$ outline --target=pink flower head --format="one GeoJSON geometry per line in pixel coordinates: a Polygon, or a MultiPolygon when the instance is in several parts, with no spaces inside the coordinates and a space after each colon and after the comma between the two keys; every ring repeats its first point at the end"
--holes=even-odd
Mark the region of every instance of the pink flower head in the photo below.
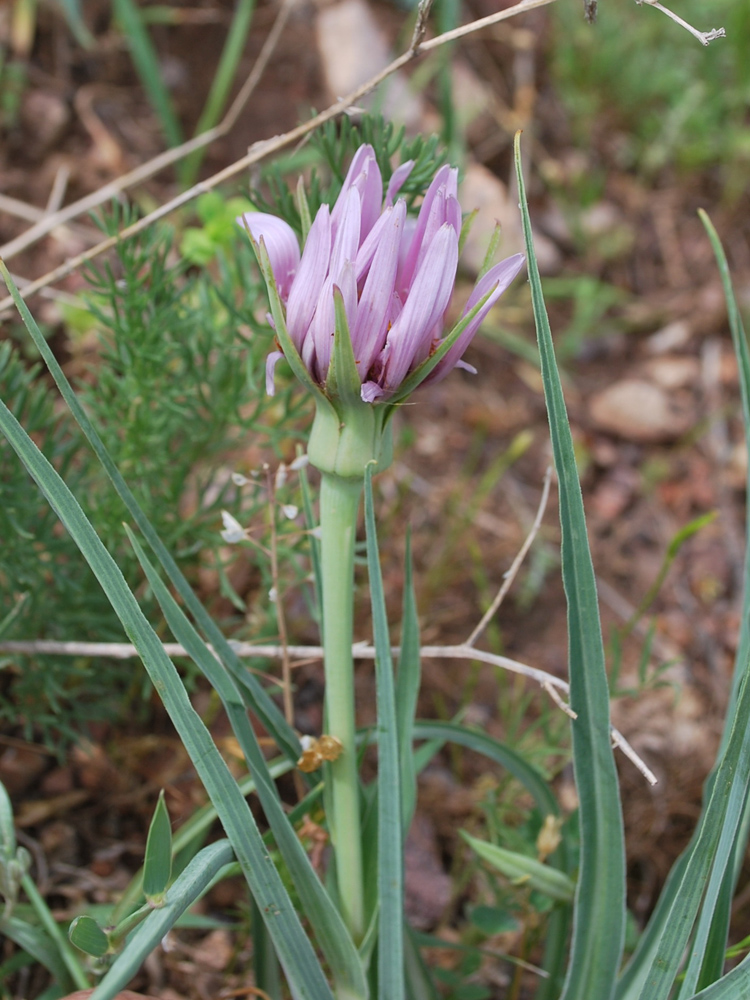
{"type": "MultiPolygon", "coordinates": [[[[440,381],[456,366],[468,367],[460,359],[489,311],[523,266],[524,254],[516,254],[494,266],[477,282],[446,350],[444,322],[455,282],[462,217],[457,197],[457,170],[444,165],[437,172],[424,197],[417,219],[408,219],[404,199],[394,200],[414,165],[410,161],[396,168],[383,200],[382,177],[371,145],[358,148],[335,205],[322,204],[311,226],[301,255],[294,231],[281,219],[262,213],[249,213],[238,220],[258,242],[263,241],[280,303],[289,337],[312,381],[326,393],[336,325],[335,291],[341,298],[364,403],[396,401],[422,381],[440,381]]],[[[281,349],[270,353],[267,365],[267,391],[273,395],[275,363],[284,356],[281,349]]]]}

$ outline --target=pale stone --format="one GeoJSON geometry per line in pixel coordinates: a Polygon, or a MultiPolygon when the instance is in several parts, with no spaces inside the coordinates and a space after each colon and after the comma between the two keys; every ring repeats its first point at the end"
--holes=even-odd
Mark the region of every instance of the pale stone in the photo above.
{"type": "MultiPolygon", "coordinates": [[[[469,163],[458,195],[464,213],[477,212],[461,255],[462,266],[476,274],[483,264],[487,249],[497,223],[501,226],[502,237],[497,259],[525,251],[517,196],[511,197],[506,185],[482,164],[469,163]]],[[[561,261],[560,253],[552,241],[538,233],[534,233],[534,244],[540,271],[546,274],[554,273],[559,269],[561,261]]]]}
{"type": "MultiPolygon", "coordinates": [[[[327,88],[333,100],[344,96],[371,78],[388,65],[392,58],[388,43],[374,16],[370,5],[363,0],[342,0],[319,10],[316,22],[317,43],[327,88]]],[[[380,109],[386,118],[415,130],[419,127],[422,116],[422,106],[420,98],[410,90],[407,78],[403,74],[395,73],[382,83],[374,94],[367,95],[358,102],[362,107],[380,109]]]]}
{"type": "Polygon", "coordinates": [[[658,386],[643,380],[628,378],[615,383],[592,397],[589,402],[589,414],[595,425],[600,429],[637,443],[652,443],[673,440],[687,432],[695,420],[690,409],[658,386]]]}

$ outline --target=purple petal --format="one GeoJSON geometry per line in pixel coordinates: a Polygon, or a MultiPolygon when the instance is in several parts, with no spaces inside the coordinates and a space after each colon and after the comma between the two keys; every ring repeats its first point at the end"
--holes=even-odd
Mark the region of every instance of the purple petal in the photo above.
{"type": "Polygon", "coordinates": [[[371,381],[363,383],[361,390],[361,397],[364,402],[373,403],[384,395],[384,390],[377,382],[371,381]]]}
{"type": "Polygon", "coordinates": [[[266,391],[268,395],[275,396],[275,390],[274,377],[275,367],[279,360],[284,356],[282,352],[278,351],[273,351],[267,356],[266,363],[266,391]]]}
{"type": "Polygon", "coordinates": [[[519,253],[502,261],[489,270],[477,283],[471,294],[462,314],[464,316],[486,295],[490,293],[488,299],[456,341],[426,379],[425,383],[440,381],[455,367],[460,363],[460,359],[490,310],[520,271],[525,261],[525,256],[519,253]]]}
{"type": "Polygon", "coordinates": [[[290,336],[296,347],[300,351],[313,318],[316,303],[320,288],[328,274],[331,252],[331,226],[329,208],[328,204],[322,204],[308,234],[301,260],[289,297],[287,312],[287,325],[290,336]]]}
{"type": "Polygon", "coordinates": [[[359,193],[356,188],[352,188],[347,194],[334,241],[329,271],[329,275],[336,281],[346,262],[354,262],[359,248],[361,223],[361,201],[359,193]]]}
{"type": "Polygon", "coordinates": [[[278,292],[282,302],[286,302],[289,295],[295,273],[300,262],[300,254],[298,241],[293,229],[283,220],[269,214],[257,212],[251,212],[238,217],[236,221],[241,226],[248,229],[256,241],[263,240],[267,250],[278,292]]]}
{"type": "Polygon", "coordinates": [[[363,144],[356,152],[331,215],[333,233],[337,232],[347,194],[352,187],[356,188],[361,198],[362,216],[361,237],[365,238],[379,217],[382,203],[382,178],[372,146],[363,144]]]}
{"type": "Polygon", "coordinates": [[[457,187],[457,169],[444,165],[436,174],[425,195],[417,220],[413,236],[398,276],[397,286],[402,295],[408,291],[424,256],[424,251],[432,235],[444,222],[449,221],[460,235],[460,208],[458,208],[458,226],[456,226],[456,211],[453,206],[448,210],[445,203],[450,199],[456,199],[457,187]]]}
{"type": "Polygon", "coordinates": [[[388,334],[387,341],[389,352],[385,368],[385,387],[392,391],[399,386],[410,369],[427,333],[431,332],[446,310],[453,290],[458,258],[458,238],[452,226],[445,224],[440,229],[431,243],[415,278],[402,312],[388,334]]]}
{"type": "Polygon", "coordinates": [[[330,361],[335,325],[335,315],[333,293],[333,279],[328,277],[318,295],[314,316],[310,328],[308,338],[314,345],[317,377],[320,381],[324,381],[330,361]]]}
{"type": "Polygon", "coordinates": [[[385,202],[385,207],[389,207],[393,204],[393,200],[411,173],[414,166],[414,160],[408,160],[395,169],[388,184],[385,202]]]}
{"type": "Polygon", "coordinates": [[[360,377],[366,375],[375,357],[383,348],[389,323],[392,315],[392,303],[399,256],[399,249],[407,207],[402,199],[396,206],[385,210],[384,217],[387,221],[382,233],[360,298],[355,325],[352,329],[352,343],[360,377]]]}

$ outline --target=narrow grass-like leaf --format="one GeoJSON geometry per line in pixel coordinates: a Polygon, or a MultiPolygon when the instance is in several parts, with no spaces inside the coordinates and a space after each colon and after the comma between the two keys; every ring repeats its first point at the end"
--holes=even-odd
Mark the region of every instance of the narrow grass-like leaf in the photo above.
{"type": "MultiPolygon", "coordinates": [[[[244,50],[249,32],[255,7],[255,0],[239,0],[236,5],[216,71],[214,75],[209,93],[195,129],[195,135],[199,135],[217,124],[224,108],[244,50]]],[[[188,188],[193,184],[206,149],[201,149],[188,156],[180,169],[180,178],[184,187],[188,188]]]]}
{"type": "Polygon", "coordinates": [[[162,789],[149,829],[143,867],[143,891],[148,901],[160,902],[170,880],[172,863],[172,841],[171,824],[162,789]]]}
{"type": "Polygon", "coordinates": [[[401,780],[402,822],[403,830],[406,837],[415,810],[417,789],[416,764],[413,746],[413,729],[421,674],[419,624],[414,590],[410,532],[407,532],[406,541],[404,589],[402,607],[402,628],[395,697],[401,780]]]}
{"type": "Polygon", "coordinates": [[[131,641],[135,646],[205,787],[214,804],[250,887],[264,914],[278,954],[295,997],[322,1000],[331,1000],[332,995],[318,961],[281,880],[264,845],[252,814],[204,724],[193,707],[174,665],[165,653],[158,637],[144,616],[122,575],[68,488],[4,404],[0,403],[0,428],[38,485],[79,548],[103,588],[131,641]]]}
{"type": "MultiPolygon", "coordinates": [[[[618,985],[617,1000],[631,1000],[638,995],[657,950],[660,939],[679,891],[688,861],[701,831],[697,830],[689,845],[672,870],[655,910],[618,985]]],[[[699,951],[705,949],[699,985],[703,985],[717,978],[722,971],[733,888],[743,859],[749,808],[746,800],[743,816],[738,827],[741,832],[734,844],[732,870],[726,872],[715,906],[710,905],[706,913],[713,912],[710,934],[706,938],[703,911],[697,932],[700,937],[699,951]]],[[[723,286],[733,344],[738,363],[745,441],[750,448],[750,354],[740,312],[733,291],[727,260],[715,229],[704,211],[698,210],[717,260],[723,286]]],[[[746,542],[743,577],[743,604],[738,648],[735,658],[732,689],[722,736],[720,752],[725,748],[731,732],[736,710],[737,693],[750,657],[750,547],[746,542]]],[[[704,809],[710,799],[719,765],[717,760],[704,789],[704,809]]],[[[750,504],[746,511],[746,538],[750,537],[750,504]]],[[[747,486],[750,493],[750,469],[747,486]]]]}
{"type": "Polygon", "coordinates": [[[150,102],[160,121],[169,145],[174,146],[180,145],[183,140],[182,130],[168,90],[162,77],[158,55],[144,23],[138,5],[132,0],[114,0],[114,8],[117,19],[126,37],[134,64],[150,102]]]}
{"type": "Polygon", "coordinates": [[[15,944],[51,973],[59,987],[66,992],[73,987],[74,982],[60,952],[51,938],[40,928],[16,917],[10,917],[6,919],[0,919],[0,933],[15,944]]]}
{"type": "Polygon", "coordinates": [[[438,739],[458,744],[483,755],[503,767],[521,783],[533,797],[543,815],[559,815],[559,807],[557,802],[541,774],[513,750],[484,733],[461,726],[455,723],[427,720],[417,720],[414,725],[414,739],[438,739]]]}
{"type": "Polygon", "coordinates": [[[690,1000],[750,1000],[750,955],[748,955],[733,969],[723,977],[693,996],[690,1000]]]}
{"type": "Polygon", "coordinates": [[[702,817],[693,849],[688,855],[683,874],[661,934],[654,944],[652,961],[644,977],[639,1000],[667,1000],[677,975],[716,856],[719,846],[730,842],[740,823],[742,807],[750,778],[750,740],[747,735],[750,724],[750,685],[747,672],[738,693],[736,715],[726,748],[718,767],[708,803],[702,817]]]}
{"type": "MultiPolygon", "coordinates": [[[[740,823],[731,861],[726,870],[721,891],[717,899],[714,916],[706,943],[705,954],[698,985],[703,987],[718,979],[723,969],[730,918],[731,905],[736,883],[744,858],[750,820],[750,802],[746,799],[743,816],[740,823]]],[[[727,260],[717,233],[706,213],[699,209],[699,215],[709,237],[717,262],[723,287],[733,345],[738,364],[745,443],[750,450],[750,353],[741,314],[735,297],[727,260]]],[[[723,748],[728,737],[735,707],[738,687],[750,657],[750,544],[750,505],[746,505],[745,519],[746,537],[743,573],[743,598],[739,639],[734,666],[732,688],[722,742],[723,748]]],[[[746,474],[746,492],[750,496],[750,468],[746,474]]],[[[703,913],[697,933],[702,933],[703,913]]]]}
{"type": "Polygon", "coordinates": [[[407,988],[407,994],[411,1000],[438,1000],[438,993],[430,975],[429,970],[421,955],[415,934],[407,924],[405,936],[405,973],[407,988]]]}
{"type": "Polygon", "coordinates": [[[378,950],[378,1000],[405,1000],[403,927],[404,923],[403,896],[403,860],[398,737],[395,702],[395,691],[385,599],[378,549],[372,490],[373,465],[369,464],[365,473],[365,515],[367,558],[373,620],[378,724],[378,893],[379,915],[378,950]]]}
{"type": "Polygon", "coordinates": [[[300,484],[302,496],[304,518],[310,546],[310,556],[313,573],[313,582],[315,601],[315,608],[319,625],[321,644],[323,640],[323,623],[321,610],[322,606],[322,582],[320,540],[315,530],[318,526],[314,511],[309,483],[306,470],[303,466],[299,471],[300,484]]]}
{"type": "Polygon", "coordinates": [[[460,835],[480,857],[505,875],[508,879],[525,884],[559,902],[568,903],[572,901],[575,889],[575,883],[568,875],[536,859],[498,846],[471,836],[462,830],[460,835]]]}
{"type": "Polygon", "coordinates": [[[617,777],[609,730],[609,694],[594,572],[588,544],[585,517],[572,440],[535,253],[521,163],[519,133],[515,141],[515,158],[532,300],[555,465],[559,483],[562,542],[562,572],[568,606],[568,633],[571,706],[577,717],[572,724],[574,769],[580,805],[581,857],[574,912],[573,936],[563,996],[564,1000],[608,1000],[613,994],[623,946],[625,922],[625,864],[623,827],[617,777]]]}
{"type": "MultiPolygon", "coordinates": [[[[172,845],[174,859],[184,851],[188,851],[193,843],[199,842],[218,817],[215,807],[211,800],[190,815],[189,819],[174,833],[172,845]]],[[[142,899],[143,870],[141,869],[131,880],[112,913],[110,921],[114,924],[119,924],[138,904],[142,899]]],[[[293,767],[287,759],[278,759],[269,763],[269,774],[275,779],[289,772],[293,767]]],[[[256,792],[255,782],[252,776],[246,776],[239,781],[239,788],[244,798],[256,792]]]]}
{"type": "Polygon", "coordinates": [[[301,749],[297,735],[286,721],[282,713],[255,677],[240,660],[220,630],[195,594],[170,553],[162,542],[120,473],[87,415],[14,283],[4,263],[0,259],[0,271],[25,325],[68,406],[134,521],[158,559],[188,610],[224,664],[240,683],[246,703],[259,718],[282,752],[295,764],[300,755],[301,749]]]}
{"type": "Polygon", "coordinates": [[[366,979],[354,943],[338,911],[321,883],[295,830],[285,813],[266,761],[235,685],[197,633],[150,563],[134,535],[128,529],[128,536],[174,637],[184,648],[218,694],[256,784],[256,790],[277,844],[292,877],[303,907],[332,971],[339,996],[366,998],[367,993],[366,979]]]}
{"type": "Polygon", "coordinates": [[[189,906],[195,902],[222,868],[234,860],[234,854],[229,840],[221,840],[201,850],[167,891],[163,904],[148,915],[135,932],[93,993],[90,1000],[110,1000],[127,985],[146,959],[189,906]]]}
{"type": "Polygon", "coordinates": [[[52,940],[75,985],[79,989],[86,989],[90,985],[87,974],[80,962],[79,957],[56,921],[48,906],[31,877],[27,874],[22,877],[21,883],[24,893],[34,909],[37,918],[47,936],[52,940]]]}

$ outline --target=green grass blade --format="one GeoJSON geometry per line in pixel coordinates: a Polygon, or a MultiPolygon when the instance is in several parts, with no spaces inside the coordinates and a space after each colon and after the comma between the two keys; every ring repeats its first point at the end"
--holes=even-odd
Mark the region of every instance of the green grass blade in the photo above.
{"type": "Polygon", "coordinates": [[[150,825],[144,860],[142,889],[147,900],[160,901],[169,884],[172,872],[172,838],[171,823],[164,796],[164,791],[162,790],[150,825]]]}
{"type": "Polygon", "coordinates": [[[677,975],[719,847],[731,841],[741,821],[742,808],[750,776],[750,740],[747,735],[750,718],[750,686],[747,672],[738,693],[736,714],[725,752],[719,764],[708,803],[701,819],[693,850],[688,855],[683,874],[662,931],[654,943],[653,958],[644,976],[639,1000],[667,1000],[677,975]]]}
{"type": "Polygon", "coordinates": [[[332,995],[317,959],[279,875],[270,859],[251,812],[204,724],[193,707],[174,665],[166,655],[158,637],[144,616],[121,573],[68,488],[4,404],[0,403],[0,428],[70,534],[102,586],[131,641],[135,646],[196,769],[214,804],[253,894],[266,916],[269,929],[295,998],[314,1000],[331,1000],[332,995]]]}
{"type": "Polygon", "coordinates": [[[50,937],[40,928],[16,917],[10,917],[5,919],[0,919],[0,933],[15,944],[51,973],[59,987],[66,991],[73,988],[74,983],[57,947],[50,937]]]}
{"type": "Polygon", "coordinates": [[[279,849],[292,877],[306,916],[309,920],[332,971],[339,996],[366,998],[367,994],[365,975],[352,939],[338,911],[321,883],[295,830],[285,813],[266,761],[236,687],[183,613],[147,558],[136,538],[128,530],[128,536],[176,641],[181,644],[218,694],[256,784],[257,793],[279,849]]]}
{"type": "Polygon", "coordinates": [[[532,299],[554,458],[559,483],[562,538],[562,572],[568,606],[569,656],[571,706],[578,716],[572,724],[574,769],[580,805],[581,859],[574,911],[573,936],[563,1000],[607,1000],[612,997],[622,953],[625,921],[625,864],[623,827],[616,771],[609,733],[609,695],[595,581],[587,538],[585,517],[573,446],[535,254],[520,156],[520,135],[516,136],[515,157],[532,299]]]}
{"type": "Polygon", "coordinates": [[[421,676],[419,625],[414,588],[410,533],[406,533],[405,574],[402,613],[402,634],[395,693],[396,712],[401,780],[402,824],[405,836],[408,831],[415,810],[417,789],[416,764],[413,749],[413,729],[421,676]]]}
{"type": "Polygon", "coordinates": [[[221,840],[200,851],[167,891],[163,903],[144,919],[94,991],[90,1000],[110,1000],[129,983],[146,959],[189,906],[195,902],[221,868],[235,860],[234,853],[228,840],[221,840]]]}
{"type": "Polygon", "coordinates": [[[65,401],[133,519],[159,561],[182,600],[223,663],[240,683],[247,704],[258,717],[283,752],[293,764],[300,757],[301,749],[297,735],[287,723],[282,713],[252,673],[247,670],[195,594],[172,556],[162,542],[120,473],[84,410],[16,287],[4,263],[0,260],[0,271],[25,325],[65,401]]]}
{"type": "Polygon", "coordinates": [[[559,807],[548,785],[540,773],[523,759],[520,755],[495,739],[480,731],[466,728],[455,723],[427,720],[417,720],[414,724],[414,739],[435,739],[455,743],[482,755],[503,767],[521,783],[533,797],[543,815],[559,815],[559,807]]]}
{"type": "MultiPolygon", "coordinates": [[[[195,135],[199,135],[217,124],[224,108],[247,40],[255,7],[255,0],[239,0],[235,7],[233,17],[207,99],[196,126],[195,135]]],[[[185,189],[193,185],[206,149],[196,151],[185,159],[180,172],[180,178],[185,189]]]]}
{"type": "Polygon", "coordinates": [[[693,996],[690,1000],[750,1000],[750,955],[748,955],[733,969],[725,976],[693,996]]]}
{"type": "Polygon", "coordinates": [[[476,838],[461,830],[460,834],[469,845],[482,859],[505,875],[510,880],[523,879],[525,884],[558,902],[568,903],[572,901],[575,890],[575,883],[567,874],[535,858],[502,848],[489,842],[476,838]]]}
{"type": "MultiPolygon", "coordinates": [[[[727,259],[717,233],[707,214],[699,209],[699,215],[709,237],[717,262],[723,287],[733,345],[738,363],[745,442],[750,451],[750,352],[741,316],[732,285],[727,259]]],[[[735,661],[732,693],[722,742],[722,746],[726,744],[730,729],[729,722],[737,696],[737,692],[750,656],[750,545],[746,544],[743,582],[744,590],[739,643],[735,661]]],[[[750,537],[750,505],[746,506],[746,539],[750,537]]],[[[747,477],[747,485],[750,490],[750,468],[747,477]]]]}
{"type": "MultiPolygon", "coordinates": [[[[731,872],[725,871],[721,892],[702,911],[696,934],[700,939],[696,955],[704,951],[699,985],[705,985],[720,975],[722,971],[733,888],[744,853],[748,821],[748,801],[738,828],[742,832],[734,842],[732,859],[726,858],[731,864],[731,872]],[[707,937],[705,923],[712,914],[711,929],[707,937]]],[[[648,926],[640,938],[638,946],[622,976],[617,993],[618,1000],[630,1000],[638,995],[657,950],[658,944],[679,890],[686,866],[697,841],[699,829],[672,872],[648,926]]],[[[746,444],[750,445],[750,355],[740,313],[733,290],[727,260],[717,234],[707,215],[699,211],[716,257],[723,285],[733,343],[738,362],[744,427],[746,444]]],[[[750,548],[746,545],[743,578],[743,605],[740,634],[734,669],[732,690],[720,749],[725,748],[732,729],[739,687],[750,656],[750,548]]],[[[704,809],[710,799],[719,765],[718,761],[706,783],[704,794],[704,809]]],[[[750,536],[750,506],[746,512],[746,537],[750,536]]],[[[747,484],[750,491],[750,471],[747,484]]]]}
{"type": "Polygon", "coordinates": [[[183,140],[182,130],[167,88],[163,81],[157,52],[145,26],[138,5],[132,0],[114,0],[114,9],[117,20],[126,37],[134,64],[150,102],[160,121],[169,146],[179,146],[183,140]]]}
{"type": "Polygon", "coordinates": [[[379,914],[378,947],[378,1000],[405,1000],[403,927],[404,923],[403,896],[403,867],[400,776],[394,678],[382,577],[379,558],[372,491],[373,464],[368,464],[365,474],[365,515],[368,570],[372,605],[378,720],[378,892],[379,914]]]}

